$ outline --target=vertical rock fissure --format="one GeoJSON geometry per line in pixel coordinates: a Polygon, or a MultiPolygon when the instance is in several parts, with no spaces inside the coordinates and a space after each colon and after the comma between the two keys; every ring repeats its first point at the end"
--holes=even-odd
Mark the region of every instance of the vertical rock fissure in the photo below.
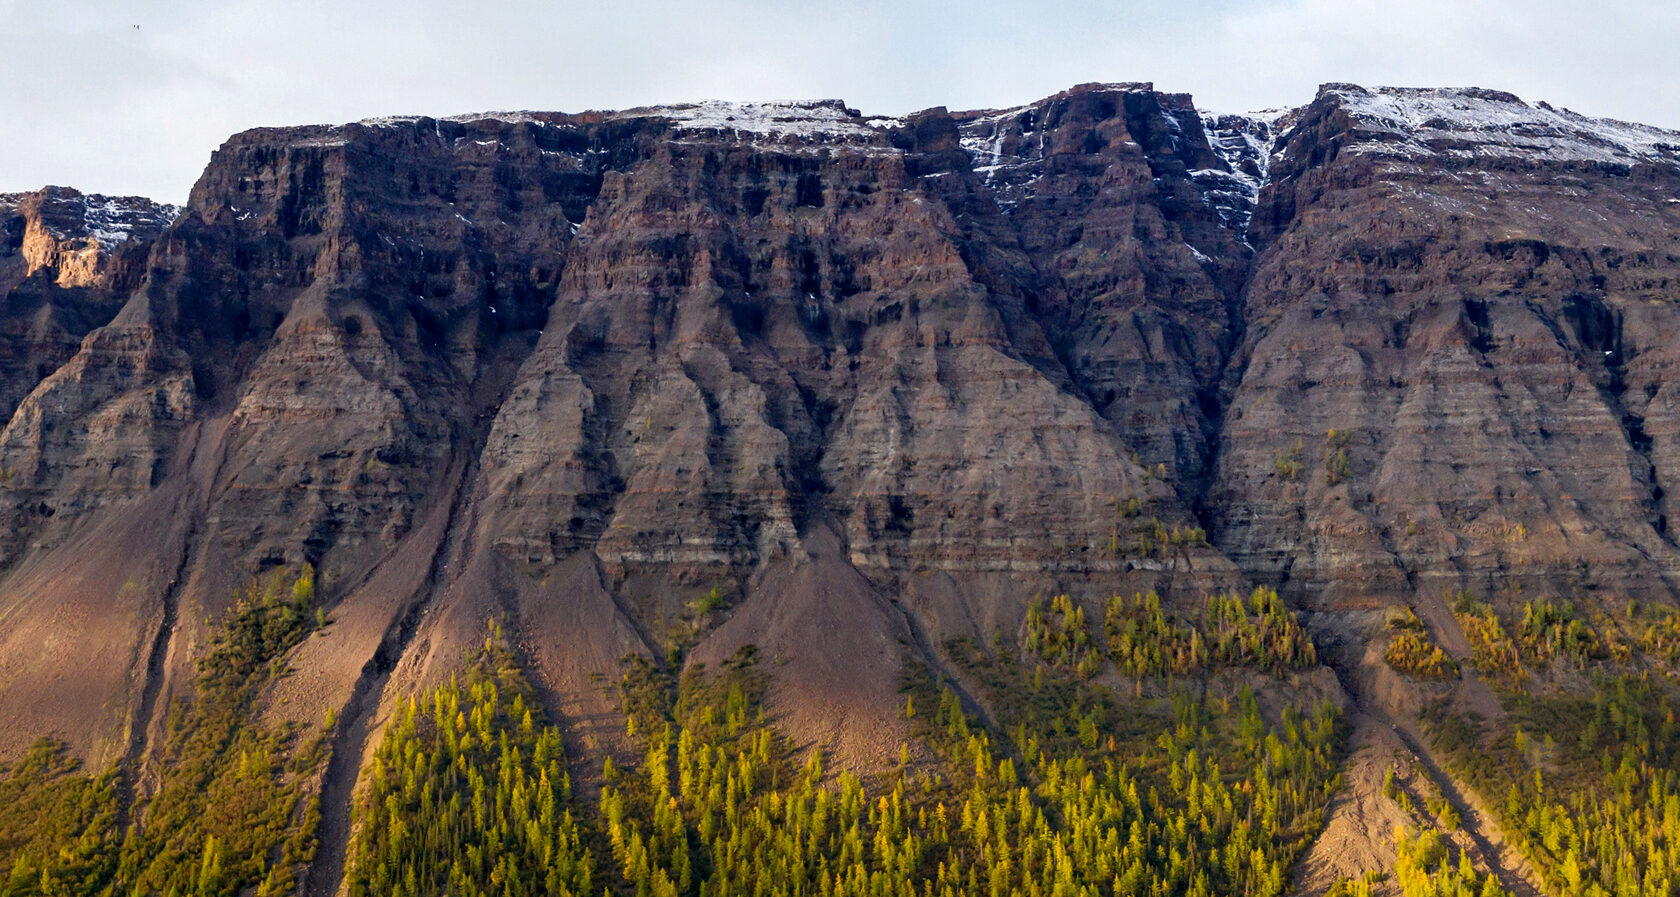
{"type": "MultiPolygon", "coordinates": [[[[166,666],[178,620],[180,597],[194,560],[200,539],[200,518],[198,514],[187,514],[191,522],[182,542],[178,564],[161,597],[162,606],[159,625],[153,637],[147,657],[140,700],[131,725],[118,779],[117,828],[122,831],[135,823],[137,804],[146,796],[142,780],[152,748],[151,739],[167,673],[166,666]]],[[[179,515],[189,501],[182,499],[175,512],[179,515]]]]}
{"type": "Polygon", "coordinates": [[[1628,407],[1626,401],[1626,356],[1623,335],[1623,318],[1620,311],[1609,308],[1599,296],[1577,293],[1564,300],[1564,311],[1583,350],[1597,357],[1588,360],[1587,370],[1601,366],[1605,376],[1592,378],[1607,409],[1619,424],[1629,449],[1629,473],[1635,484],[1642,489],[1641,503],[1647,520],[1659,537],[1670,546],[1677,544],[1662,509],[1665,492],[1658,479],[1658,470],[1653,457],[1653,440],[1646,431],[1644,416],[1628,407]]]}
{"type": "Polygon", "coordinates": [[[318,852],[306,875],[303,892],[310,897],[332,897],[343,890],[352,831],[354,795],[363,758],[374,731],[376,716],[385,685],[414,638],[427,610],[447,583],[446,574],[452,552],[461,542],[461,522],[467,515],[468,486],[477,469],[476,462],[458,462],[449,497],[449,512],[426,576],[387,629],[373,655],[362,668],[331,736],[331,751],[321,787],[321,822],[318,831],[318,852]]]}
{"type": "Polygon", "coordinates": [[[1230,407],[1230,391],[1243,379],[1246,356],[1240,350],[1247,336],[1248,322],[1243,300],[1248,283],[1255,269],[1255,256],[1250,256],[1241,284],[1227,302],[1227,338],[1219,347],[1220,354],[1214,375],[1197,387],[1198,409],[1202,418],[1204,441],[1201,466],[1194,477],[1185,482],[1188,509],[1204,532],[1215,533],[1222,517],[1209,501],[1218,478],[1220,447],[1226,428],[1226,416],[1230,407]]]}
{"type": "Polygon", "coordinates": [[[1260,252],[1248,232],[1262,193],[1271,189],[1269,154],[1259,147],[1269,148],[1272,127],[1266,123],[1257,128],[1263,136],[1259,140],[1241,139],[1246,149],[1255,153],[1254,164],[1257,175],[1249,175],[1241,168],[1240,155],[1225,144],[1227,138],[1208,121],[1203,121],[1201,131],[1210,151],[1221,160],[1243,187],[1241,195],[1226,197],[1238,206],[1229,216],[1217,201],[1214,187],[1197,183],[1205,202],[1212,208],[1221,227],[1231,232],[1244,255],[1238,276],[1212,278],[1224,299],[1225,327],[1212,377],[1197,385],[1196,396],[1204,430],[1204,445],[1201,468],[1186,484],[1190,511],[1204,531],[1213,532],[1218,522],[1218,511],[1210,505],[1210,496],[1218,475],[1219,444],[1224,433],[1232,389],[1240,382],[1245,371],[1231,367],[1246,361],[1241,351],[1248,336],[1247,291],[1258,267],[1260,252]]]}
{"type": "Polygon", "coordinates": [[[735,555],[735,546],[751,542],[746,533],[740,531],[743,521],[731,504],[731,485],[728,473],[739,459],[730,452],[730,425],[722,416],[718,399],[710,383],[706,383],[689,362],[682,362],[683,375],[692,383],[699,394],[706,419],[706,440],[705,451],[706,469],[704,506],[713,534],[712,550],[735,555]]]}
{"type": "Polygon", "coordinates": [[[791,469],[789,473],[797,487],[790,496],[796,532],[803,537],[813,522],[827,515],[827,497],[832,490],[823,472],[824,457],[833,436],[834,422],[839,418],[833,406],[819,398],[815,391],[796,382],[801,402],[814,431],[809,445],[801,445],[789,425],[781,428],[789,440],[791,469]]]}

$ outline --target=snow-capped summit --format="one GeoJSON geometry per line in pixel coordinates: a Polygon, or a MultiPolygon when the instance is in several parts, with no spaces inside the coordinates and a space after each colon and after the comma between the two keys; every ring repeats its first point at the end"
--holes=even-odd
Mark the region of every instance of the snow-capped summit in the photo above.
{"type": "Polygon", "coordinates": [[[1593,118],[1542,103],[1530,105],[1511,93],[1477,88],[1367,88],[1349,84],[1322,85],[1318,98],[1339,104],[1355,121],[1360,139],[1349,151],[1408,157],[1515,157],[1546,161],[1578,161],[1611,163],[1664,162],[1680,165],[1680,132],[1613,120],[1593,118]]]}
{"type": "Polygon", "coordinates": [[[881,117],[865,117],[838,99],[796,101],[744,102],[713,100],[629,109],[616,114],[623,118],[651,117],[669,119],[681,130],[703,130],[745,133],[762,136],[787,136],[811,138],[839,138],[869,135],[900,124],[896,119],[881,117]]]}

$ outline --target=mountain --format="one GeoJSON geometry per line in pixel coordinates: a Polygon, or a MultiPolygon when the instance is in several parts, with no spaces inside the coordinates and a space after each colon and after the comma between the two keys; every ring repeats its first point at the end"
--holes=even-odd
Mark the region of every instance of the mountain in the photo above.
{"type": "MultiPolygon", "coordinates": [[[[1659,632],[1680,605],[1680,547],[1670,526],[1680,455],[1680,134],[1526,103],[1501,91],[1324,86],[1307,106],[1257,115],[1212,114],[1149,84],[1087,84],[1015,109],[867,117],[841,103],[699,103],[605,112],[413,117],[242,132],[217,150],[184,209],[53,188],[0,199],[0,758],[51,736],[90,771],[116,769],[123,824],[169,788],[179,707],[206,705],[205,671],[260,584],[305,576],[320,625],[275,656],[290,672],[260,685],[239,712],[267,726],[322,726],[326,758],[304,789],[321,800],[320,853],[302,884],[332,894],[345,876],[357,780],[407,703],[462,672],[493,622],[592,788],[602,756],[634,765],[640,749],[619,683],[631,656],[654,670],[722,670],[746,648],[760,657],[767,720],[794,743],[865,775],[892,768],[918,733],[902,689],[930,674],[984,722],[1006,716],[968,650],[1037,650],[1050,596],[1069,595],[1098,642],[1109,597],[1158,592],[1170,617],[1196,618],[1207,595],[1271,587],[1316,643],[1316,659],[1283,676],[1230,674],[1267,695],[1329,698],[1349,725],[1343,785],[1292,880],[1315,893],[1396,857],[1374,776],[1390,763],[1466,818],[1460,850],[1516,893],[1554,889],[1551,862],[1502,830],[1483,780],[1454,764],[1449,721],[1520,718],[1525,694],[1576,693],[1600,673],[1672,670],[1659,632]],[[1513,631],[1526,686],[1507,688],[1486,621],[1513,631]],[[1396,642],[1439,658],[1409,665],[1396,642]]],[[[1105,654],[1096,680],[1141,697],[1152,677],[1105,654]]]]}

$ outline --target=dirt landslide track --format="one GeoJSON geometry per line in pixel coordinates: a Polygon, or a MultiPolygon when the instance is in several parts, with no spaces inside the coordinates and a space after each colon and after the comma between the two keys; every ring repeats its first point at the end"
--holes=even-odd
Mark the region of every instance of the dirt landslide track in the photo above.
{"type": "Polygon", "coordinates": [[[1442,797],[1460,818],[1460,827],[1448,834],[1454,853],[1467,852],[1479,871],[1495,873],[1502,887],[1514,897],[1545,897],[1532,867],[1508,841],[1500,825],[1478,796],[1460,785],[1447,771],[1413,720],[1397,718],[1384,708],[1377,689],[1364,687],[1365,640],[1352,633],[1345,621],[1333,622],[1333,615],[1316,615],[1314,638],[1325,649],[1322,656],[1353,701],[1349,753],[1342,770],[1342,786],[1328,806],[1324,828],[1296,865],[1293,888],[1298,895],[1323,894],[1339,876],[1356,880],[1368,872],[1390,872],[1390,878],[1373,888],[1373,894],[1400,895],[1398,883],[1391,877],[1396,859],[1395,835],[1398,830],[1439,824],[1428,811],[1429,800],[1442,797]],[[1409,797],[1410,811],[1383,793],[1384,780],[1392,769],[1397,787],[1409,797]]]}

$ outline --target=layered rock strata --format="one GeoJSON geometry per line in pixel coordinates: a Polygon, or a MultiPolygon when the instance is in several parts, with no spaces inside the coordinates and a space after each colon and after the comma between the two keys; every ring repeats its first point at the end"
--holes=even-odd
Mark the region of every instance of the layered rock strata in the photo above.
{"type": "Polygon", "coordinates": [[[1329,85],[1305,108],[1243,117],[1198,112],[1188,97],[1136,85],[1085,85],[1019,108],[870,119],[838,103],[700,104],[581,114],[521,113],[248,131],[219,148],[183,211],[59,190],[0,199],[0,409],[0,753],[55,733],[93,760],[141,759],[235,588],[268,569],[315,566],[334,625],[306,643],[267,713],[301,720],[341,713],[340,751],[362,750],[369,721],[415,683],[444,674],[491,617],[506,621],[553,703],[590,739],[613,740],[611,681],[626,653],[713,664],[747,642],[782,658],[774,701],[786,724],[863,765],[899,744],[892,696],[905,669],[940,664],[944,641],[1014,629],[1034,595],[1160,588],[1178,602],[1215,588],[1274,583],[1300,608],[1343,609],[1470,590],[1483,597],[1610,594],[1670,601],[1677,559],[1670,492],[1680,469],[1673,306],[1680,284],[1680,135],[1580,116],[1491,91],[1410,91],[1329,85]]]}

